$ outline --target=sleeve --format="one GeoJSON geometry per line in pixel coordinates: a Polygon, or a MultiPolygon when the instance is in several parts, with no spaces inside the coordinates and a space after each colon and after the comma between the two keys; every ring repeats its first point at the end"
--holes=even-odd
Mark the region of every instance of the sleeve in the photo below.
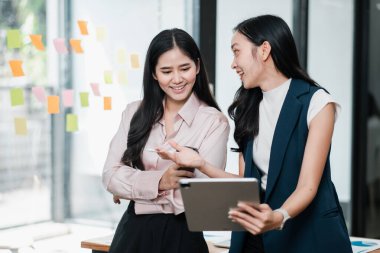
{"type": "Polygon", "coordinates": [[[341,110],[341,106],[336,101],[333,97],[324,90],[320,89],[314,93],[310,101],[310,104],[308,109],[307,118],[307,125],[309,129],[309,127],[311,122],[314,118],[327,104],[332,103],[335,105],[335,121],[336,121],[339,115],[341,110]]]}
{"type": "MultiPolygon", "coordinates": [[[[222,115],[215,119],[211,126],[198,151],[201,156],[209,163],[215,167],[224,170],[225,168],[227,157],[227,144],[230,128],[227,118],[223,114],[219,113],[222,115]]],[[[207,177],[206,175],[196,170],[196,177],[207,177]]]]}
{"type": "Polygon", "coordinates": [[[122,157],[127,146],[127,137],[129,130],[130,122],[135,111],[131,108],[135,106],[129,104],[123,113],[121,122],[117,132],[110,143],[109,150],[103,170],[102,178],[103,184],[108,191],[113,194],[125,199],[138,200],[151,200],[158,197],[158,183],[164,171],[143,171],[124,165],[121,161],[122,157]]]}

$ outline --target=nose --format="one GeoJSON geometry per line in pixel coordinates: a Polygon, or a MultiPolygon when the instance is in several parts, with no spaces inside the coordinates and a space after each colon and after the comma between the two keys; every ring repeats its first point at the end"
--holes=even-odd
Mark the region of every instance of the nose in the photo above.
{"type": "Polygon", "coordinates": [[[182,78],[180,73],[176,71],[173,73],[173,78],[172,80],[173,84],[178,84],[182,82],[182,78]]]}
{"type": "Polygon", "coordinates": [[[235,60],[236,59],[233,59],[231,64],[231,68],[234,69],[237,67],[235,60]]]}

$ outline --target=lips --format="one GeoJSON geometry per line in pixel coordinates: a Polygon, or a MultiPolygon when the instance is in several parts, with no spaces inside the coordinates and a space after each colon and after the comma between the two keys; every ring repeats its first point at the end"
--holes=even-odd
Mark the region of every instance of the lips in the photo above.
{"type": "Polygon", "coordinates": [[[186,84],[182,85],[174,86],[169,86],[173,91],[175,93],[180,93],[184,91],[186,86],[188,85],[186,84]]]}

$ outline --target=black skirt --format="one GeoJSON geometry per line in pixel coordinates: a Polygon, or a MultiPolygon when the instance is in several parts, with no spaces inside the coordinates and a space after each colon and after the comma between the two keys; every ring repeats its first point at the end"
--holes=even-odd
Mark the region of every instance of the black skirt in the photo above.
{"type": "Polygon", "coordinates": [[[149,252],[156,253],[199,253],[208,252],[208,248],[203,236],[203,232],[190,232],[188,229],[186,219],[184,213],[178,215],[170,214],[152,214],[136,215],[134,211],[134,203],[132,200],[118,225],[112,242],[110,248],[109,253],[145,253],[149,252]]]}

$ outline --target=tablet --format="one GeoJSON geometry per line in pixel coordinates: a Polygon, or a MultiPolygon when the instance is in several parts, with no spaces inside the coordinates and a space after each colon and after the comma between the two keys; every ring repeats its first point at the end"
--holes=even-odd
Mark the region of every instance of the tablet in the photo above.
{"type": "Polygon", "coordinates": [[[231,221],[228,217],[229,210],[236,207],[239,201],[245,201],[259,204],[259,192],[258,181],[254,178],[204,178],[198,179],[193,178],[189,179],[180,179],[180,188],[183,200],[188,227],[190,231],[242,231],[245,229],[238,224],[231,221]]]}

